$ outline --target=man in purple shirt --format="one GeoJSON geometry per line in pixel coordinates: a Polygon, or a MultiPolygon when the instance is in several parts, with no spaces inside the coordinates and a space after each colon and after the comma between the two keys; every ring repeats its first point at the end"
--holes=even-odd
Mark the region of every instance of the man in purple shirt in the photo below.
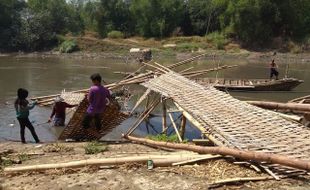
{"type": "Polygon", "coordinates": [[[89,106],[88,107],[87,112],[84,118],[83,122],[83,126],[85,129],[90,127],[90,123],[94,118],[95,122],[95,125],[98,132],[101,128],[101,114],[105,111],[106,105],[109,100],[111,97],[110,93],[108,89],[101,85],[102,78],[101,78],[100,74],[96,73],[92,75],[91,75],[90,79],[92,80],[93,85],[90,89],[88,95],[89,106]]]}

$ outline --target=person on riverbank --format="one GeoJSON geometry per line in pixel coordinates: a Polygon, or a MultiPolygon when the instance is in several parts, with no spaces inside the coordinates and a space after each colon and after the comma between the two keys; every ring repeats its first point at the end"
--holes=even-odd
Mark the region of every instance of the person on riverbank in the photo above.
{"type": "Polygon", "coordinates": [[[29,119],[29,110],[33,109],[37,103],[36,101],[30,104],[26,98],[28,97],[28,92],[26,89],[20,88],[17,91],[17,98],[14,104],[16,112],[17,120],[19,121],[20,127],[20,131],[21,141],[22,143],[26,143],[25,138],[25,128],[27,127],[30,131],[36,143],[39,143],[40,141],[38,137],[32,124],[29,119]]]}
{"type": "Polygon", "coordinates": [[[278,79],[278,74],[279,76],[278,67],[276,63],[275,64],[274,58],[270,64],[270,81],[273,77],[274,75],[276,78],[277,81],[278,79]]]}
{"type": "Polygon", "coordinates": [[[57,97],[56,97],[54,101],[55,101],[51,115],[48,121],[48,123],[50,123],[54,116],[54,121],[53,125],[56,126],[65,126],[66,112],[66,108],[72,108],[79,105],[72,105],[65,102],[64,103],[64,99],[59,96],[57,97]]]}
{"type": "Polygon", "coordinates": [[[82,125],[86,129],[90,127],[90,123],[93,119],[95,121],[95,125],[98,132],[101,128],[101,116],[104,111],[105,111],[106,105],[109,101],[111,99],[111,95],[108,89],[103,86],[102,87],[101,81],[102,83],[102,77],[97,73],[93,74],[90,78],[91,79],[93,84],[91,87],[87,96],[89,103],[86,114],[84,117],[82,125]]]}

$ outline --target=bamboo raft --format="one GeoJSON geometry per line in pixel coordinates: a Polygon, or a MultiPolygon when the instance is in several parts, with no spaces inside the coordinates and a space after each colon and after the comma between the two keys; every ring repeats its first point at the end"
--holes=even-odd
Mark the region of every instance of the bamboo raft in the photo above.
{"type": "Polygon", "coordinates": [[[294,78],[285,78],[277,80],[261,79],[239,79],[209,78],[205,78],[203,79],[196,79],[196,82],[200,84],[208,86],[209,85],[213,85],[216,89],[224,91],[226,90],[233,91],[289,91],[293,89],[305,81],[294,78]]]}
{"type": "MultiPolygon", "coordinates": [[[[175,104],[185,117],[216,145],[220,146],[224,146],[241,150],[254,151],[277,154],[293,158],[309,161],[310,155],[310,130],[297,122],[285,119],[276,113],[253,106],[245,102],[240,101],[225,93],[218,90],[211,86],[203,86],[172,71],[167,68],[165,74],[141,84],[147,88],[173,100],[175,104]]],[[[281,177],[304,174],[305,171],[277,165],[273,164],[259,163],[262,168],[276,178],[281,177]]]]}

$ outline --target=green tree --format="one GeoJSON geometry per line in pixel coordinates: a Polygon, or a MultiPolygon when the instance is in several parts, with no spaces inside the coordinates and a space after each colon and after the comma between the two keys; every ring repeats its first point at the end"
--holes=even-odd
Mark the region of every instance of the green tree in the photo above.
{"type": "Polygon", "coordinates": [[[22,11],[21,12],[21,25],[18,33],[15,39],[17,48],[20,49],[28,51],[40,50],[51,47],[52,45],[56,44],[56,36],[52,29],[51,18],[48,12],[43,12],[43,11],[35,13],[30,9],[27,8],[22,11]]]}
{"type": "Polygon", "coordinates": [[[42,11],[47,12],[50,14],[52,27],[54,32],[58,34],[63,34],[69,32],[78,33],[84,29],[84,24],[83,26],[82,20],[79,13],[80,4],[73,2],[72,4],[68,4],[65,0],[28,0],[28,6],[33,10],[36,12],[40,12],[42,11]]]}
{"type": "Polygon", "coordinates": [[[169,36],[173,31],[176,27],[181,26],[181,22],[184,18],[185,12],[185,1],[173,0],[132,0],[130,10],[133,16],[137,23],[136,27],[139,34],[148,37],[162,37],[169,36]]]}
{"type": "Polygon", "coordinates": [[[0,50],[7,50],[14,49],[15,45],[15,37],[17,34],[19,30],[20,26],[20,10],[21,10],[26,6],[25,2],[18,0],[1,0],[0,3],[0,50]]]}
{"type": "Polygon", "coordinates": [[[98,31],[102,37],[106,37],[108,33],[109,32],[114,30],[116,31],[120,31],[126,34],[127,35],[131,34],[134,25],[132,22],[131,16],[129,10],[130,1],[118,0],[101,0],[100,3],[99,9],[97,15],[98,31]]]}

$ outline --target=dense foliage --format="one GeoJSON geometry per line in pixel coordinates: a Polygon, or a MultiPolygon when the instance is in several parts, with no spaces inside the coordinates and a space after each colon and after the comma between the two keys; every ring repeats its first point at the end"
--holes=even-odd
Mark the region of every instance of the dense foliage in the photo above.
{"type": "Polygon", "coordinates": [[[63,35],[69,33],[76,35],[82,34],[85,30],[98,32],[101,37],[114,36],[117,31],[125,37],[136,35],[140,36],[161,38],[176,35],[183,35],[188,36],[197,35],[204,36],[214,32],[219,35],[235,39],[246,45],[264,45],[276,37],[287,39],[301,40],[310,38],[310,0],[304,0],[27,0],[0,0],[0,50],[24,50],[28,51],[41,50],[57,44],[57,34],[63,35]]]}

